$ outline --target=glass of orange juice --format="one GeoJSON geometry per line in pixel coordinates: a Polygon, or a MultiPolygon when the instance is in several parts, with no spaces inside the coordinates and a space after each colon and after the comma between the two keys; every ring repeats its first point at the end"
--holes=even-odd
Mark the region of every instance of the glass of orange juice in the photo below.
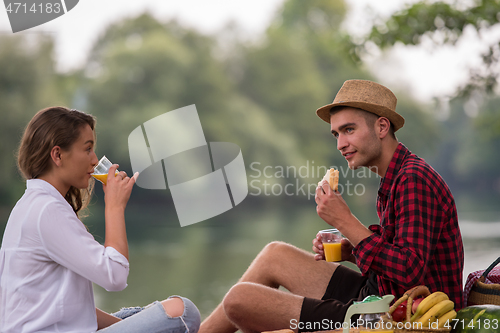
{"type": "Polygon", "coordinates": [[[107,156],[103,156],[100,160],[98,164],[95,166],[94,171],[91,175],[105,185],[106,185],[107,178],[109,170],[109,169],[112,165],[112,163],[105,157],[107,156]]]}
{"type": "Polygon", "coordinates": [[[336,229],[326,229],[319,232],[321,236],[326,262],[338,262],[342,260],[341,249],[341,242],[342,236],[340,232],[336,229]]]}

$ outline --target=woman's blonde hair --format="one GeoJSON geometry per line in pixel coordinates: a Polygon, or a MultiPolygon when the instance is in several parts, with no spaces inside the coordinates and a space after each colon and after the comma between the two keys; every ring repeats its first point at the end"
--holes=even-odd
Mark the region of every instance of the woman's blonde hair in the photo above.
{"type": "MultiPolygon", "coordinates": [[[[54,146],[58,146],[63,150],[69,150],[72,145],[79,138],[81,130],[85,125],[89,125],[94,133],[95,137],[95,117],[76,110],[71,110],[64,107],[49,107],[38,112],[31,120],[28,124],[22,137],[18,152],[18,167],[20,171],[25,179],[36,179],[48,172],[51,165],[51,151],[54,146]]],[[[65,197],[77,215],[83,209],[88,205],[92,192],[94,182],[91,181],[88,188],[81,189],[71,186],[65,197]]]]}

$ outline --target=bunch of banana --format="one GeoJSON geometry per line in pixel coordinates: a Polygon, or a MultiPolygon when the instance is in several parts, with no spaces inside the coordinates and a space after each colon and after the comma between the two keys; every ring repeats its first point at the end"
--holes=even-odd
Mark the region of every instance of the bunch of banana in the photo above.
{"type": "Polygon", "coordinates": [[[410,320],[412,322],[422,323],[422,327],[425,328],[431,327],[436,328],[434,327],[443,328],[447,321],[455,318],[457,314],[454,309],[454,304],[445,293],[439,291],[431,294],[422,300],[410,320]],[[432,324],[437,322],[437,324],[432,324]]]}

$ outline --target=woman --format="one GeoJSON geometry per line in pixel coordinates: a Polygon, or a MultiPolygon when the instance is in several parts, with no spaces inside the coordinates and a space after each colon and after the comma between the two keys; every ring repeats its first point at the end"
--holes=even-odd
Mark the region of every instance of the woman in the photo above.
{"type": "Polygon", "coordinates": [[[176,296],[152,304],[145,308],[128,308],[111,315],[95,308],[92,285],[92,281],[109,291],[120,291],[126,287],[129,267],[124,211],[138,174],[130,178],[123,170],[114,175],[118,165],[113,165],[109,171],[107,185],[103,186],[105,197],[105,241],[104,246],[95,241],[77,215],[88,203],[92,190],[91,174],[98,160],[94,151],[95,137],[95,118],[85,113],[60,107],[54,107],[39,111],[28,124],[21,142],[18,155],[18,167],[27,181],[27,189],[12,211],[7,224],[0,252],[0,332],[96,332],[110,333],[143,332],[147,333],[164,332],[197,332],[200,320],[198,309],[189,299],[176,296]]]}

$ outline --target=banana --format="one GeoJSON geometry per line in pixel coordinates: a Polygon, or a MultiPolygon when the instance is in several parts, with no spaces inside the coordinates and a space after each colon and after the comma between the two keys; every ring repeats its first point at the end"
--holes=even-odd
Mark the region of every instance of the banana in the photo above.
{"type": "Polygon", "coordinates": [[[451,310],[449,311],[438,318],[438,328],[444,328],[447,323],[448,323],[448,326],[451,326],[449,322],[450,321],[456,318],[457,314],[458,313],[454,310],[451,310]]]}
{"type": "Polygon", "coordinates": [[[422,316],[430,309],[438,303],[445,300],[449,300],[449,297],[444,293],[439,291],[433,293],[426,297],[424,299],[418,306],[415,313],[411,318],[410,321],[412,322],[416,321],[416,319],[422,316]]]}
{"type": "Polygon", "coordinates": [[[429,327],[431,323],[433,323],[438,320],[438,318],[450,311],[454,309],[454,302],[448,299],[447,300],[443,300],[432,307],[420,318],[415,322],[422,323],[422,327],[429,327]]]}

